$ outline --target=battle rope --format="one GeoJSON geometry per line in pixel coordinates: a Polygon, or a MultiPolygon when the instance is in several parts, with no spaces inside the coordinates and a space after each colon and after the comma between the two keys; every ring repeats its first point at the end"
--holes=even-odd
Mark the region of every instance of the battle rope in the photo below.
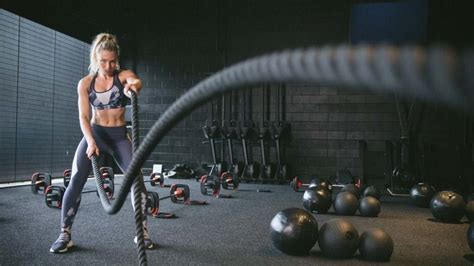
{"type": "Polygon", "coordinates": [[[197,84],[175,101],[153,125],[141,144],[135,152],[115,201],[111,206],[102,190],[100,194],[101,201],[107,213],[114,214],[118,212],[123,204],[135,178],[140,175],[143,164],[160,141],[173,127],[191,112],[217,95],[245,86],[255,85],[265,82],[303,82],[317,85],[369,90],[378,93],[395,93],[407,97],[413,97],[427,102],[442,103],[463,110],[473,111],[474,65],[474,52],[470,50],[458,55],[454,51],[439,47],[432,47],[427,50],[415,47],[394,47],[382,45],[378,46],[362,46],[354,47],[346,46],[300,49],[286,51],[257,57],[236,64],[218,72],[197,84]]]}
{"type": "MultiPolygon", "coordinates": [[[[141,173],[132,180],[134,180],[133,193],[135,214],[136,230],[138,249],[139,265],[147,265],[146,252],[145,250],[143,222],[144,219],[142,211],[142,193],[141,188],[144,187],[142,174],[141,173]]],[[[134,91],[130,90],[131,101],[132,139],[133,152],[137,150],[139,145],[138,104],[137,96],[134,91]]],[[[103,187],[96,156],[92,156],[92,162],[94,175],[99,193],[100,199],[103,206],[106,210],[111,208],[109,200],[103,187]]],[[[130,190],[129,186],[128,190],[130,190]]]]}

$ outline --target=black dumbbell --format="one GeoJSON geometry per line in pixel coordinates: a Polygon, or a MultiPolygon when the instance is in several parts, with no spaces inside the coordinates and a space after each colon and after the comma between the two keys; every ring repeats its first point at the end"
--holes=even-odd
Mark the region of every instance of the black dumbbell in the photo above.
{"type": "Polygon", "coordinates": [[[45,202],[48,207],[52,208],[56,208],[60,209],[62,205],[62,202],[65,191],[65,188],[60,186],[48,186],[45,190],[44,195],[45,193],[45,202]]]}
{"type": "Polygon", "coordinates": [[[307,188],[311,187],[316,186],[318,185],[316,179],[312,179],[310,183],[303,183],[303,181],[297,176],[295,176],[291,182],[290,180],[290,187],[296,192],[303,191],[307,188]]]}
{"type": "Polygon", "coordinates": [[[170,188],[170,194],[167,196],[160,198],[160,200],[170,198],[173,203],[186,203],[189,201],[190,195],[190,190],[188,185],[182,184],[164,184],[164,177],[162,174],[156,173],[152,173],[149,178],[149,183],[150,181],[151,186],[168,187],[170,188]]]}
{"type": "MultiPolygon", "coordinates": [[[[113,168],[109,167],[101,167],[99,170],[102,180],[102,184],[103,188],[106,193],[108,198],[111,199],[113,198],[115,189],[113,168]]],[[[63,182],[65,187],[67,188],[70,182],[71,176],[71,169],[66,169],[63,173],[63,182]]],[[[89,191],[83,191],[82,194],[93,193],[95,192],[99,198],[99,194],[97,190],[91,190],[89,191]]]]}
{"type": "Polygon", "coordinates": [[[168,184],[164,184],[164,175],[161,173],[152,173],[149,177],[148,183],[149,182],[151,186],[156,187],[154,186],[165,187],[170,187],[172,186],[168,184]]]}
{"type": "Polygon", "coordinates": [[[160,198],[158,192],[148,191],[147,193],[146,208],[146,212],[156,218],[176,218],[176,215],[171,213],[159,212],[160,201],[166,199],[170,198],[173,203],[177,203],[188,204],[189,200],[190,192],[189,186],[184,184],[174,184],[170,186],[170,191],[168,196],[162,197],[160,198]]]}
{"type": "Polygon", "coordinates": [[[66,187],[67,188],[70,182],[71,176],[72,169],[71,171],[71,169],[67,169],[63,171],[63,181],[64,187],[66,187]]]}
{"type": "Polygon", "coordinates": [[[160,202],[159,194],[157,192],[149,191],[147,192],[146,207],[146,213],[147,213],[156,218],[163,218],[167,219],[172,218],[176,218],[176,215],[172,213],[159,212],[160,202]]]}
{"type": "Polygon", "coordinates": [[[223,172],[220,178],[220,183],[222,184],[222,188],[227,189],[235,190],[238,188],[239,184],[239,179],[237,173],[223,172]]]}
{"type": "Polygon", "coordinates": [[[167,199],[169,198],[173,203],[177,203],[186,204],[189,202],[190,194],[190,190],[188,185],[182,184],[171,184],[170,187],[169,195],[164,197],[159,198],[160,200],[167,199]]]}
{"type": "Polygon", "coordinates": [[[31,180],[31,190],[33,194],[39,194],[39,192],[42,192],[42,194],[46,194],[46,190],[50,185],[51,187],[52,182],[51,180],[52,178],[50,174],[37,172],[32,175],[31,180]]]}
{"type": "Polygon", "coordinates": [[[212,175],[208,176],[209,175],[202,175],[200,179],[200,185],[201,193],[204,195],[211,195],[217,197],[219,197],[220,189],[220,178],[217,176],[212,175]]]}

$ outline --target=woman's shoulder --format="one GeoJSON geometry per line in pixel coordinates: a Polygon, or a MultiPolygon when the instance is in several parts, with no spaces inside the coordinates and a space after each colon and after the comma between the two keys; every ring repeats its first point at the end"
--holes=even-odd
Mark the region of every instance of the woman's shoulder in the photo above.
{"type": "Polygon", "coordinates": [[[88,88],[90,85],[95,75],[89,74],[80,79],[78,83],[78,87],[83,88],[88,88]]]}

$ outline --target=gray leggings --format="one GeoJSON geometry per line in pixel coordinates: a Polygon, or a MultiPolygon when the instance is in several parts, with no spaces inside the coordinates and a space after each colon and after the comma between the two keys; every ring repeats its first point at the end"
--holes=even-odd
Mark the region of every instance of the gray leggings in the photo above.
{"type": "MultiPolygon", "coordinates": [[[[87,157],[86,152],[88,146],[85,138],[82,138],[76,150],[72,166],[71,180],[67,188],[63,199],[61,215],[61,227],[71,229],[81,201],[81,193],[87,181],[88,177],[92,170],[91,160],[87,157]]],[[[101,154],[106,153],[112,156],[122,172],[126,171],[131,161],[132,155],[132,145],[127,133],[126,126],[112,127],[103,127],[98,125],[92,124],[92,130],[94,138],[101,154]]],[[[146,189],[143,185],[142,190],[142,208],[144,214],[145,212],[146,194],[146,189]]],[[[134,197],[131,195],[132,205],[134,207],[134,197]]],[[[144,226],[146,223],[146,215],[144,215],[144,226]]]]}

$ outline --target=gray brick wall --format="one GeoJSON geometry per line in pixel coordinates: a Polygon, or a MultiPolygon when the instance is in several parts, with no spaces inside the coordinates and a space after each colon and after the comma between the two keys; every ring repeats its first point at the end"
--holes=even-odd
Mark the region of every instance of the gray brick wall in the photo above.
{"type": "Polygon", "coordinates": [[[0,94],[5,100],[1,107],[1,121],[0,172],[0,182],[23,181],[29,179],[34,172],[46,172],[57,176],[61,175],[65,168],[70,168],[76,146],[82,135],[78,125],[76,84],[83,74],[83,55],[85,51],[83,42],[74,39],[30,20],[23,18],[0,8],[0,36],[3,49],[0,57],[1,85],[0,94]]]}
{"type": "MultiPolygon", "coordinates": [[[[309,1],[249,1],[217,1],[195,2],[178,1],[158,3],[155,9],[144,14],[137,38],[145,41],[138,43],[137,72],[146,83],[140,100],[143,135],[174,100],[199,81],[224,67],[256,55],[289,48],[327,45],[348,42],[351,3],[347,1],[338,3],[309,1]]],[[[315,86],[311,84],[286,84],[286,120],[292,124],[293,141],[287,146],[285,160],[292,166],[293,174],[324,176],[334,175],[338,169],[347,168],[354,174],[358,174],[360,162],[357,141],[364,138],[368,143],[368,179],[383,179],[385,160],[384,156],[385,140],[399,138],[400,131],[397,113],[393,95],[375,94],[367,91],[315,86]]],[[[211,116],[210,102],[188,116],[157,146],[147,162],[147,167],[161,161],[167,168],[176,163],[186,163],[196,166],[211,160],[208,144],[204,143],[200,128],[211,116]]],[[[252,104],[243,110],[243,90],[233,94],[234,99],[233,114],[226,113],[225,117],[243,120],[244,116],[260,122],[262,115],[261,105],[262,86],[251,89],[247,88],[245,97],[252,99],[252,104]]],[[[437,143],[449,134],[452,141],[459,141],[460,133],[429,129],[437,126],[436,122],[429,124],[424,120],[420,137],[437,143]]],[[[448,123],[459,115],[434,105],[435,110],[439,108],[447,113],[445,118],[428,118],[443,124],[448,123]]],[[[276,94],[278,86],[273,84],[270,119],[276,120],[276,94]]],[[[234,145],[236,158],[242,160],[240,145],[236,141],[234,145]]],[[[261,157],[257,145],[250,147],[256,161],[261,157]]],[[[214,103],[218,110],[214,118],[221,118],[220,99],[215,99],[214,103]]],[[[275,160],[275,150],[271,147],[270,160],[275,160]]],[[[228,94],[225,105],[229,104],[228,94]]]]}

